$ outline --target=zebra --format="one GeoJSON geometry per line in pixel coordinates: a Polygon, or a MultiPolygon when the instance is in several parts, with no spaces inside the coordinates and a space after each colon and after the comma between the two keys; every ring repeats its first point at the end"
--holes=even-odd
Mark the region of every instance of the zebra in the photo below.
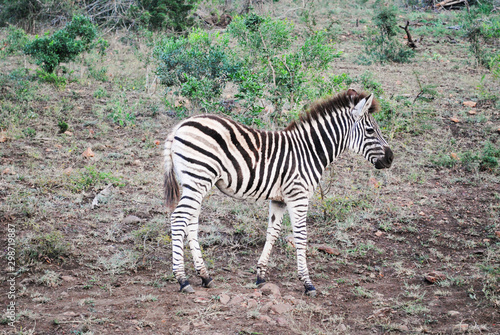
{"type": "Polygon", "coordinates": [[[198,222],[202,200],[215,185],[222,193],[239,199],[270,200],[268,225],[265,244],[257,265],[257,286],[265,282],[268,262],[273,245],[280,232],[284,213],[288,209],[294,238],[299,279],[303,282],[306,294],[312,296],[316,295],[316,290],[310,278],[306,260],[307,235],[306,222],[309,200],[318,184],[325,168],[347,149],[360,154],[378,169],[389,168],[393,160],[393,154],[383,136],[372,114],[379,110],[379,105],[372,94],[360,93],[350,89],[331,98],[314,103],[309,111],[280,131],[262,131],[238,123],[222,116],[208,114],[193,116],[177,124],[166,139],[164,150],[164,189],[167,208],[171,215],[172,261],[173,272],[180,286],[180,292],[191,293],[195,292],[186,277],[184,263],[184,239],[186,235],[193,259],[195,269],[202,282],[203,287],[211,287],[213,283],[203,260],[198,240],[198,222]],[[182,188],[181,195],[176,176],[182,188]]]}

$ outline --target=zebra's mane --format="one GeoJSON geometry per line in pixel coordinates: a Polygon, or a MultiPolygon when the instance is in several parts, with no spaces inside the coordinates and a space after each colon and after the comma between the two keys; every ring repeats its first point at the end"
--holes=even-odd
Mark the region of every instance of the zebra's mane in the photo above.
{"type": "MultiPolygon", "coordinates": [[[[301,115],[298,121],[293,121],[287,126],[286,130],[291,130],[296,129],[299,124],[306,123],[323,118],[325,115],[330,114],[335,111],[345,110],[346,106],[349,110],[352,108],[360,101],[368,96],[369,94],[362,92],[363,93],[358,93],[353,90],[342,92],[334,96],[314,103],[305,114],[301,115]]],[[[377,112],[380,108],[377,100],[374,98],[372,104],[368,112],[371,114],[377,112]]]]}

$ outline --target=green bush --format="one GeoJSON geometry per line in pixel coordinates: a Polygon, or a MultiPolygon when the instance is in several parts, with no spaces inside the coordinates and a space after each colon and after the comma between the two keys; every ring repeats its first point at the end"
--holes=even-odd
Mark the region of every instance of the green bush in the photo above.
{"type": "Polygon", "coordinates": [[[5,46],[4,52],[8,54],[14,54],[18,52],[22,52],[26,44],[28,43],[29,39],[23,29],[18,28],[10,24],[7,29],[7,37],[0,42],[5,46]]]}
{"type": "Polygon", "coordinates": [[[500,38],[500,16],[491,14],[490,2],[486,1],[485,3],[480,5],[471,7],[469,11],[464,9],[460,16],[460,18],[463,23],[463,28],[465,32],[465,37],[469,44],[469,49],[476,60],[477,64],[489,68],[492,66],[498,65],[495,61],[499,56],[498,50],[495,53],[495,47],[496,43],[500,38]]]}
{"type": "Polygon", "coordinates": [[[395,6],[382,7],[377,10],[373,20],[377,28],[377,29],[370,31],[368,38],[364,41],[365,47],[364,54],[360,55],[359,59],[362,64],[370,64],[374,62],[378,62],[382,63],[389,62],[406,63],[411,61],[415,54],[413,50],[399,42],[397,38],[397,30],[399,29],[397,25],[397,10],[395,6]]]}
{"type": "Polygon", "coordinates": [[[184,31],[193,25],[194,19],[189,16],[195,7],[199,0],[139,0],[140,3],[145,11],[142,15],[143,21],[147,21],[150,30],[157,30],[169,27],[176,32],[180,32],[184,31]]]}
{"type": "Polygon", "coordinates": [[[227,82],[237,75],[242,66],[229,47],[229,40],[226,35],[222,35],[218,33],[210,33],[197,29],[191,32],[187,38],[182,37],[178,38],[167,37],[160,42],[155,49],[154,54],[159,63],[156,71],[162,84],[173,89],[178,89],[173,93],[190,98],[206,110],[217,102],[227,82]]]}
{"type": "Polygon", "coordinates": [[[91,23],[90,19],[84,16],[75,16],[72,21],[63,28],[51,35],[47,34],[43,37],[37,37],[25,46],[24,50],[25,54],[32,56],[35,60],[36,64],[41,66],[43,70],[49,73],[53,73],[60,63],[67,62],[75,60],[78,55],[92,48],[97,37],[97,28],[91,23]]]}

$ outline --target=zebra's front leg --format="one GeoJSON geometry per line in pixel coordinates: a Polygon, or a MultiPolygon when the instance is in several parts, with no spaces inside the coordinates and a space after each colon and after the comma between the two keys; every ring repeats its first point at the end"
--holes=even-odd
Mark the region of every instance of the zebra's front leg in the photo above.
{"type": "Polygon", "coordinates": [[[257,266],[257,279],[256,284],[258,285],[263,283],[267,280],[265,278],[266,276],[267,266],[272,249],[275,241],[279,235],[281,228],[283,215],[285,211],[286,207],[285,203],[276,201],[270,201],[269,212],[269,219],[267,232],[265,245],[262,253],[259,259],[257,266]]]}
{"type": "Polygon", "coordinates": [[[289,211],[296,249],[298,273],[299,278],[304,284],[306,294],[310,296],[316,296],[316,290],[309,276],[306,258],[307,242],[307,234],[306,219],[308,207],[308,200],[301,200],[303,201],[288,204],[288,211],[289,211]]]}

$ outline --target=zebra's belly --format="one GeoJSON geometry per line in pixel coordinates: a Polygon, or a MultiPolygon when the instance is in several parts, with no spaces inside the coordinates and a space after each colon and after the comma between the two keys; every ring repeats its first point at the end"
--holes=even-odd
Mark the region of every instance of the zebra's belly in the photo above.
{"type": "Polygon", "coordinates": [[[232,188],[228,186],[226,182],[222,178],[219,181],[215,183],[216,187],[223,193],[234,198],[242,200],[266,200],[283,201],[284,199],[281,189],[277,184],[270,190],[261,189],[257,189],[251,190],[245,193],[244,191],[237,192],[232,188]]]}

